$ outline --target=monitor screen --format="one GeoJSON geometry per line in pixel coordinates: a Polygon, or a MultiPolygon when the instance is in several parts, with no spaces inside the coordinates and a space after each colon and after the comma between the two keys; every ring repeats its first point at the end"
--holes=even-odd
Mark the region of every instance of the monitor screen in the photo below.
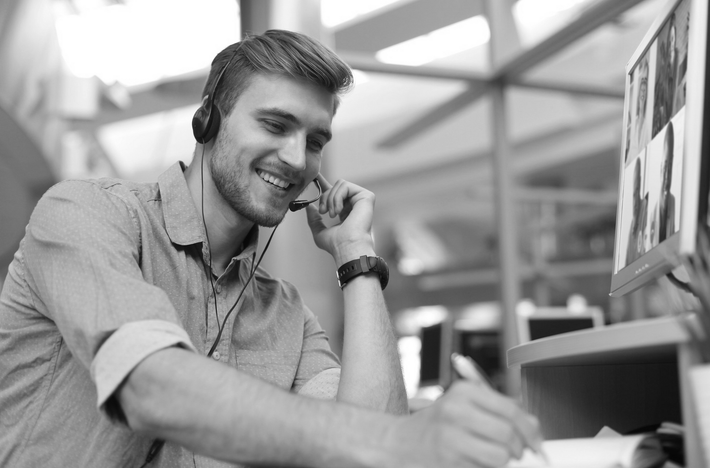
{"type": "Polygon", "coordinates": [[[598,307],[588,307],[583,310],[574,312],[569,309],[561,307],[537,307],[530,309],[518,307],[516,311],[518,338],[521,344],[529,341],[570,332],[604,326],[604,317],[602,309],[598,307]]]}
{"type": "Polygon", "coordinates": [[[579,317],[557,318],[553,320],[547,319],[535,319],[533,316],[528,322],[530,340],[535,340],[564,333],[592,328],[596,325],[591,317],[579,317]]]}
{"type": "Polygon", "coordinates": [[[706,81],[707,0],[673,0],[666,4],[627,65],[624,114],[624,130],[620,163],[619,192],[611,296],[620,296],[632,291],[657,278],[672,271],[680,264],[679,255],[694,252],[698,221],[705,222],[707,211],[707,171],[702,126],[705,116],[704,93],[706,81]]]}
{"type": "Polygon", "coordinates": [[[421,337],[420,386],[439,385],[440,381],[441,368],[440,370],[443,326],[442,322],[421,329],[420,339],[421,337]]]}

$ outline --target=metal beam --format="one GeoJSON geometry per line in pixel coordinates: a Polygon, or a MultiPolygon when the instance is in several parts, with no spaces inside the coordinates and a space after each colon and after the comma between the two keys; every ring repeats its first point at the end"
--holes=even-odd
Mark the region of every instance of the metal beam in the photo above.
{"type": "Polygon", "coordinates": [[[464,81],[474,84],[486,84],[492,79],[490,75],[471,71],[432,66],[414,66],[391,64],[384,63],[377,60],[372,54],[352,52],[339,52],[338,54],[351,68],[367,72],[390,74],[404,76],[409,76],[419,78],[430,78],[459,81],[464,81]]]}
{"type": "Polygon", "coordinates": [[[514,194],[516,201],[521,202],[551,202],[561,204],[578,204],[608,206],[616,206],[618,199],[618,195],[616,191],[604,190],[589,190],[565,188],[529,187],[518,187],[514,194]]]}
{"type": "Polygon", "coordinates": [[[271,0],[240,0],[240,24],[242,36],[247,33],[254,34],[261,34],[270,28],[270,20],[273,6],[271,0]]]}
{"type": "Polygon", "coordinates": [[[511,86],[555,92],[566,93],[578,96],[618,99],[624,100],[624,90],[602,86],[597,86],[582,84],[562,83],[558,81],[546,81],[538,79],[512,79],[507,83],[511,86]]]}
{"type": "Polygon", "coordinates": [[[489,46],[490,54],[490,62],[493,69],[497,69],[500,64],[503,63],[511,57],[520,54],[523,49],[521,43],[516,22],[512,10],[514,0],[485,0],[486,13],[488,20],[491,33],[489,46]]]}
{"type": "MultiPolygon", "coordinates": [[[[548,263],[541,267],[535,267],[531,265],[523,264],[519,266],[519,273],[522,280],[528,281],[541,276],[548,278],[560,278],[581,277],[605,274],[612,275],[613,261],[610,257],[575,261],[548,263]]],[[[482,285],[489,285],[493,286],[499,283],[500,279],[499,270],[494,268],[482,268],[478,269],[470,269],[453,272],[446,272],[422,275],[417,280],[418,287],[424,291],[434,291],[446,289],[461,288],[482,285]]]]}
{"type": "MultiPolygon", "coordinates": [[[[607,113],[595,119],[582,122],[572,127],[558,129],[517,142],[513,145],[514,151],[514,170],[518,176],[523,177],[533,172],[610,151],[618,150],[621,140],[621,135],[618,128],[621,124],[621,115],[617,113],[607,113]]],[[[366,185],[379,194],[393,194],[404,193],[405,187],[411,187],[420,192],[420,187],[432,180],[446,180],[447,191],[453,185],[457,185],[473,176],[479,176],[478,182],[490,178],[490,171],[483,171],[478,162],[488,161],[492,156],[491,149],[478,152],[467,152],[455,156],[449,155],[444,158],[431,154],[431,161],[439,160],[435,165],[406,170],[400,170],[395,174],[383,174],[357,182],[366,185]]]]}
{"type": "Polygon", "coordinates": [[[584,13],[551,36],[543,41],[513,58],[496,70],[494,80],[506,82],[517,80],[525,73],[554,55],[574,42],[606,23],[614,19],[643,0],[603,0],[591,5],[584,13]]]}
{"type": "Polygon", "coordinates": [[[125,109],[120,109],[106,102],[102,103],[100,114],[91,120],[77,120],[71,121],[71,128],[78,130],[95,131],[102,126],[117,122],[183,107],[194,105],[196,110],[199,105],[201,92],[206,78],[206,73],[186,79],[167,82],[159,85],[152,89],[131,94],[131,105],[125,109]]]}
{"type": "MultiPolygon", "coordinates": [[[[500,82],[491,88],[492,105],[491,110],[493,141],[493,156],[496,222],[499,242],[498,255],[500,273],[499,296],[503,318],[502,323],[500,348],[501,357],[506,355],[506,351],[518,344],[516,328],[515,309],[521,294],[521,279],[519,275],[518,231],[517,227],[516,206],[513,195],[517,184],[512,167],[512,158],[513,152],[509,134],[510,130],[505,88],[500,82]]],[[[519,391],[519,375],[509,368],[506,373],[506,394],[517,395],[519,391]]],[[[502,367],[506,364],[501,362],[502,367]]]]}
{"type": "MultiPolygon", "coordinates": [[[[589,7],[586,12],[554,34],[531,48],[521,52],[505,62],[488,78],[489,82],[504,85],[514,85],[536,89],[541,89],[581,95],[616,99],[623,98],[623,91],[587,85],[581,85],[522,79],[525,73],[600,26],[614,19],[627,10],[644,0],[604,0],[589,7]]],[[[411,128],[405,127],[384,140],[384,146],[394,146],[404,143],[410,138],[426,130],[427,128],[438,124],[436,117],[441,113],[440,105],[410,124],[411,128]]],[[[481,97],[484,93],[480,93],[476,98],[481,97]]]]}
{"type": "Polygon", "coordinates": [[[355,20],[340,27],[334,28],[334,40],[338,51],[374,52],[460,21],[483,13],[482,0],[410,0],[379,11],[360,20],[355,20]]]}
{"type": "Polygon", "coordinates": [[[408,140],[422,133],[431,127],[440,123],[447,118],[473,103],[488,91],[488,86],[484,85],[473,85],[466,90],[432,109],[424,115],[410,123],[402,129],[393,133],[387,138],[378,143],[378,147],[383,148],[395,147],[408,140]]]}

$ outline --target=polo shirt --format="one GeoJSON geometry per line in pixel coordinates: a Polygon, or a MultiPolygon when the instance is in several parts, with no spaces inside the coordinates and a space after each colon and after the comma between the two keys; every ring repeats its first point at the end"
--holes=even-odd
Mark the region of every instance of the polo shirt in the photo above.
{"type": "MultiPolygon", "coordinates": [[[[259,232],[256,225],[221,276],[209,271],[209,253],[202,220],[188,189],[182,163],[177,163],[160,176],[157,183],[137,183],[114,179],[64,181],[54,186],[43,196],[34,211],[8,273],[0,299],[0,466],[26,467],[47,466],[141,467],[153,440],[137,434],[106,415],[105,404],[130,372],[151,353],[174,345],[205,355],[217,339],[219,328],[254,268],[259,232]]],[[[289,391],[327,399],[335,396],[339,378],[339,360],[330,350],[325,333],[292,284],[273,278],[260,266],[227,320],[212,359],[289,391]]],[[[150,466],[179,467],[232,466],[198,455],[176,444],[167,443],[150,466]]]]}

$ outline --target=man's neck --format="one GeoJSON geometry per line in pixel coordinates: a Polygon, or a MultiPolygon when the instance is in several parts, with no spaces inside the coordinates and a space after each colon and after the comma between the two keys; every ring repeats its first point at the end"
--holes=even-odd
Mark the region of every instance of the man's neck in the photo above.
{"type": "Polygon", "coordinates": [[[204,167],[204,174],[200,169],[200,159],[196,157],[184,173],[192,198],[199,213],[204,216],[205,227],[208,237],[212,262],[212,267],[216,274],[221,274],[226,269],[232,258],[242,250],[246,239],[254,224],[234,211],[220,195],[216,189],[208,172],[208,168],[204,167]],[[201,212],[204,205],[204,214],[201,212]]]}

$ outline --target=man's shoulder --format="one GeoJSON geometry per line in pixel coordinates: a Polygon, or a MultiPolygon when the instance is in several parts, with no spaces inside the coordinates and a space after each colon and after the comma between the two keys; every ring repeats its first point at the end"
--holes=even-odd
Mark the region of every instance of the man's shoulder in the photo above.
{"type": "Polygon", "coordinates": [[[118,198],[131,205],[138,203],[159,199],[160,195],[157,183],[143,183],[114,178],[102,178],[98,179],[67,179],[56,184],[46,192],[45,197],[52,198],[59,198],[85,204],[101,203],[103,199],[113,199],[118,198]]]}

